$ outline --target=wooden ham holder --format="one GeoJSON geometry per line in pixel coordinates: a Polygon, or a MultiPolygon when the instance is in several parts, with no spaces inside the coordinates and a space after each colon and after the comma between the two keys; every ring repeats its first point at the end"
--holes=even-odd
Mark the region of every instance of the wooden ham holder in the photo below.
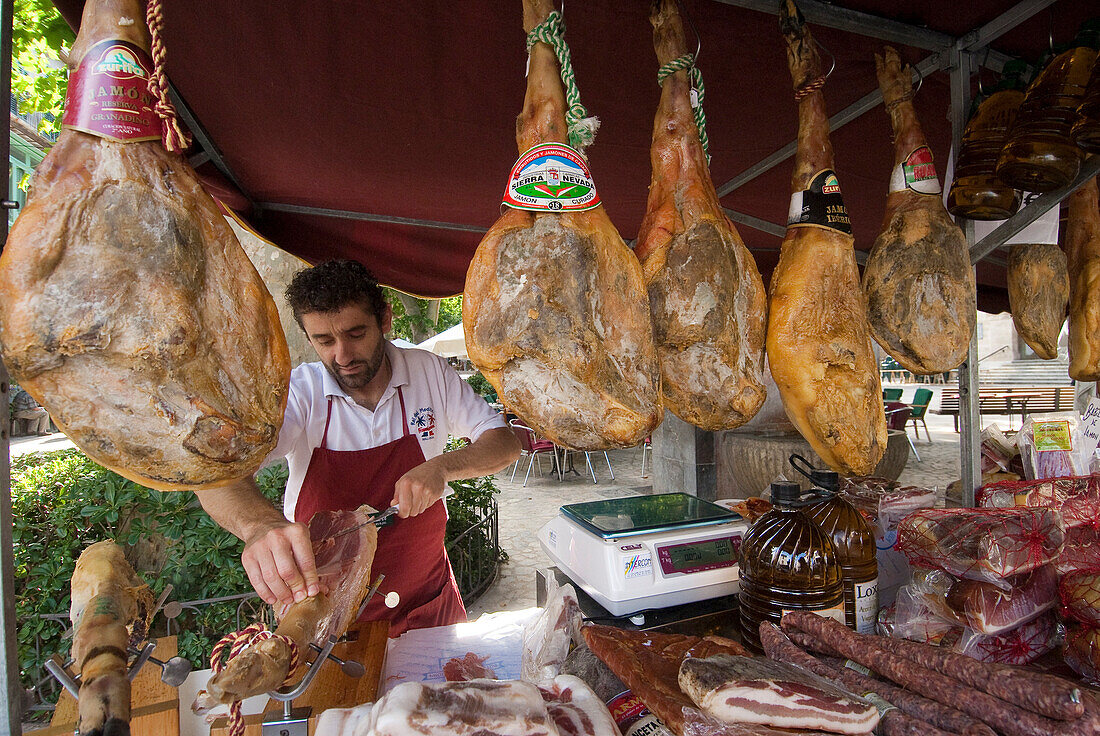
{"type": "MultiPolygon", "coordinates": [[[[348,641],[338,643],[331,653],[343,660],[352,660],[362,663],[366,673],[360,678],[349,678],[335,662],[324,663],[306,692],[292,703],[296,709],[308,705],[312,710],[308,720],[308,734],[312,736],[320,713],[329,708],[349,707],[376,700],[380,688],[387,646],[389,626],[388,621],[370,621],[352,625],[347,632],[348,641]]],[[[264,720],[282,711],[284,703],[271,699],[263,714],[245,716],[245,736],[262,736],[262,724],[264,720]]],[[[228,736],[227,718],[216,719],[210,729],[211,736],[228,736]]],[[[136,730],[133,736],[141,736],[136,730]]]]}
{"type": "MultiPolygon", "coordinates": [[[[131,736],[179,736],[179,703],[177,689],[161,681],[161,668],[152,666],[141,667],[131,686],[131,736]]],[[[37,732],[41,736],[71,736],[75,730],[77,715],[77,702],[67,690],[62,689],[49,727],[37,732]]],[[[151,656],[163,661],[167,661],[178,654],[176,636],[167,636],[154,639],[157,645],[151,656]]]]}

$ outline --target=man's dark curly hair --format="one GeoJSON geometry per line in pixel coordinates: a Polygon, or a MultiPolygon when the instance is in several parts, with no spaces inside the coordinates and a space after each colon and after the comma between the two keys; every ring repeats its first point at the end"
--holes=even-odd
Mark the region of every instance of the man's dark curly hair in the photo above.
{"type": "Polygon", "coordinates": [[[285,297],[300,327],[302,326],[302,315],[311,312],[334,312],[352,304],[357,304],[380,321],[387,305],[382,289],[368,269],[359,262],[351,260],[331,260],[297,272],[285,292],[285,297]]]}

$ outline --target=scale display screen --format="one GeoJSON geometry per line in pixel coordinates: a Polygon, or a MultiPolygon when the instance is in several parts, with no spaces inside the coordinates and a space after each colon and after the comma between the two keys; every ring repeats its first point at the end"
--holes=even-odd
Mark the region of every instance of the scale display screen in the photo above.
{"type": "Polygon", "coordinates": [[[657,547],[658,557],[663,572],[667,575],[675,573],[692,573],[728,567],[737,565],[741,538],[740,534],[678,544],[657,547]]]}
{"type": "Polygon", "coordinates": [[[634,534],[725,522],[741,519],[739,514],[716,504],[685,493],[670,493],[612,499],[565,505],[560,508],[564,515],[604,538],[619,537],[634,534]]]}

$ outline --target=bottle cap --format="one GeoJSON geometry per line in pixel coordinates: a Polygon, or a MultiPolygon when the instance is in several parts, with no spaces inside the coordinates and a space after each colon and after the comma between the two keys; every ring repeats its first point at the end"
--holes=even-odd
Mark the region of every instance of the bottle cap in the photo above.
{"type": "Polygon", "coordinates": [[[802,490],[800,484],[796,482],[784,481],[777,481],[770,484],[771,500],[773,504],[782,505],[789,505],[799,499],[802,494],[802,490]]]}
{"type": "Polygon", "coordinates": [[[818,469],[814,469],[810,475],[811,481],[815,487],[834,493],[838,492],[839,484],[839,474],[832,470],[818,469]]]}

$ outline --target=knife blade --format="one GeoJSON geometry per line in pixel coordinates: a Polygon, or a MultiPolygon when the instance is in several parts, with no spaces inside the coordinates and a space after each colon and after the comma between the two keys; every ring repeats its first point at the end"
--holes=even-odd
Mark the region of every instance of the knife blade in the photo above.
{"type": "MultiPolygon", "coordinates": [[[[393,505],[382,511],[372,515],[367,521],[355,526],[344,529],[326,537],[328,539],[335,538],[361,529],[368,525],[373,524],[380,527],[400,511],[399,505],[393,505]]],[[[454,493],[453,489],[448,486],[441,498],[445,499],[454,493]]]]}

